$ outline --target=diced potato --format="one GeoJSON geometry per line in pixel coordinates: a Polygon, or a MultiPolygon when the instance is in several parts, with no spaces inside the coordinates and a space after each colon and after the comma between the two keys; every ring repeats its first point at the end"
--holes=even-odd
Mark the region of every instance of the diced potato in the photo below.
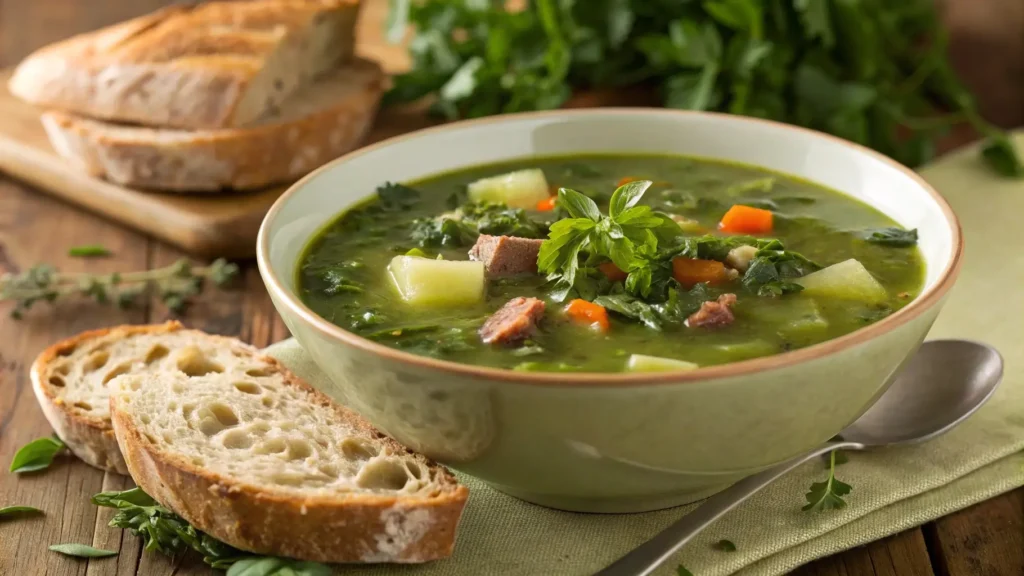
{"type": "Polygon", "coordinates": [[[804,287],[803,294],[813,296],[824,296],[843,299],[856,300],[868,303],[880,303],[887,299],[887,293],[885,289],[860,262],[854,259],[850,259],[793,280],[804,287]]]}
{"type": "Polygon", "coordinates": [[[735,269],[744,272],[749,268],[750,263],[754,258],[758,251],[757,247],[745,245],[734,248],[729,251],[725,260],[726,264],[735,269]]]}
{"type": "Polygon", "coordinates": [[[484,262],[470,261],[437,260],[413,256],[396,256],[388,266],[387,270],[392,283],[405,302],[419,306],[454,306],[478,303],[484,299],[485,291],[484,262]]]}
{"type": "Polygon", "coordinates": [[[697,369],[699,365],[694,363],[680,360],[648,355],[636,354],[632,354],[627,361],[627,370],[634,372],[684,371],[697,369]]]}
{"type": "Polygon", "coordinates": [[[481,179],[469,184],[467,189],[470,200],[477,202],[487,201],[494,202],[503,202],[512,208],[534,209],[539,202],[548,199],[550,195],[548,184],[542,170],[538,169],[527,169],[487,178],[481,179]]]}
{"type": "Polygon", "coordinates": [[[806,297],[801,294],[764,301],[762,306],[753,307],[748,313],[767,323],[774,325],[779,333],[788,338],[811,337],[827,330],[829,323],[821,314],[819,307],[813,299],[806,297]]]}

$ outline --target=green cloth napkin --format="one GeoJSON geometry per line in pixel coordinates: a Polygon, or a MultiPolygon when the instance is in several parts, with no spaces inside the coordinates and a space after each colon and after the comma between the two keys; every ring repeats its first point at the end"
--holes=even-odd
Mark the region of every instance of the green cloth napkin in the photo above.
{"type": "MultiPolygon", "coordinates": [[[[975,339],[997,346],[1006,360],[1005,378],[999,391],[982,410],[949,434],[923,445],[849,454],[849,462],[837,468],[837,477],[853,486],[846,509],[808,514],[800,510],[809,484],[826,478],[825,465],[814,461],[786,476],[739,507],[696,538],[658,574],[673,574],[680,563],[696,576],[782,574],[802,564],[908,529],[1024,485],[1024,297],[1019,296],[1024,277],[1020,215],[1024,213],[1024,180],[1011,181],[993,176],[979,162],[976,146],[950,154],[921,172],[949,201],[961,220],[967,244],[962,274],[930,336],[975,339]],[[724,538],[736,543],[736,552],[718,551],[713,544],[724,538]]],[[[691,510],[691,506],[650,513],[626,515],[588,515],[545,509],[497,492],[476,479],[459,474],[471,491],[453,558],[425,565],[353,567],[344,573],[447,576],[508,575],[587,575],[601,568],[691,510]]],[[[325,378],[293,340],[270,347],[267,351],[315,385],[325,378]]],[[[1024,131],[1014,137],[1024,150],[1024,131]]]]}

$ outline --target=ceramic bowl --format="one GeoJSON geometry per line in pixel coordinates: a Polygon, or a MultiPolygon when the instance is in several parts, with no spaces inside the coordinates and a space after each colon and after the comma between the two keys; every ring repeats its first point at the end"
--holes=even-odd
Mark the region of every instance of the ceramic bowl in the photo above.
{"type": "Polygon", "coordinates": [[[958,221],[944,200],[912,171],[873,151],[820,133],[772,122],[736,116],[651,109],[597,109],[521,114],[451,124],[398,137],[354,152],[319,169],[290,188],[267,213],[258,237],[258,267],[274,303],[291,332],[333,383],[323,391],[358,411],[402,443],[460,471],[479,477],[499,490],[541,505],[574,511],[631,512],[665,508],[703,498],[746,476],[826,441],[859,416],[886,387],[892,375],[924,339],[957,275],[962,247],[958,221]],[[296,295],[296,267],[307,243],[338,214],[367,197],[384,181],[406,181],[470,166],[532,156],[589,152],[669,153],[723,159],[761,166],[825,185],[873,205],[905,227],[918,229],[926,267],[925,288],[916,300],[886,319],[834,340],[784,354],[679,373],[633,374],[559,374],[525,373],[465,365],[412,355],[371,342],[333,325],[306,307],[296,295]]]}

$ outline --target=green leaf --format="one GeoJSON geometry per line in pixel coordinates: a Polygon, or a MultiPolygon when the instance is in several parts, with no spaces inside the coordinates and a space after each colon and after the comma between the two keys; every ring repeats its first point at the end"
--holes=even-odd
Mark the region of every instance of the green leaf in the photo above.
{"type": "Polygon", "coordinates": [[[669,38],[674,48],[674,58],[679,64],[689,67],[706,67],[712,64],[717,64],[722,54],[722,43],[721,38],[715,26],[708,22],[702,27],[692,20],[675,20],[669,23],[669,38]]]}
{"type": "Polygon", "coordinates": [[[624,294],[617,294],[615,295],[606,295],[595,298],[593,302],[627,318],[635,320],[655,330],[661,330],[661,322],[653,309],[646,303],[634,297],[624,294]]]}
{"type": "Polygon", "coordinates": [[[574,190],[565,188],[559,188],[558,193],[558,201],[559,206],[564,208],[573,218],[586,218],[592,221],[596,222],[600,220],[602,216],[596,203],[590,198],[574,190]]]}
{"type": "Polygon", "coordinates": [[[722,539],[717,542],[714,546],[716,549],[725,552],[736,552],[737,548],[735,544],[731,541],[726,539],[722,539]]]}
{"type": "Polygon", "coordinates": [[[387,182],[377,188],[376,192],[378,197],[380,207],[387,211],[396,211],[405,210],[419,202],[421,195],[419,191],[410,187],[401,184],[387,182]]]}
{"type": "Polygon", "coordinates": [[[95,548],[87,545],[75,543],[60,544],[50,545],[47,549],[69,556],[83,558],[101,558],[114,556],[118,555],[118,552],[109,550],[95,548]]]}
{"type": "Polygon", "coordinates": [[[762,15],[760,5],[753,0],[711,0],[703,2],[703,8],[709,15],[720,23],[734,30],[747,33],[755,39],[761,38],[762,32],[762,15]]]}
{"type": "Polygon", "coordinates": [[[480,57],[473,57],[460,66],[446,83],[439,90],[440,97],[446,100],[454,102],[468,97],[472,95],[478,84],[476,77],[477,72],[484,66],[484,60],[480,57]]]}
{"type": "Polygon", "coordinates": [[[329,576],[333,573],[330,567],[324,564],[312,562],[272,557],[258,557],[256,558],[245,558],[234,563],[228,570],[226,576],[329,576]]]}
{"type": "Polygon", "coordinates": [[[621,186],[616,189],[611,198],[609,208],[609,216],[614,219],[624,211],[635,206],[640,201],[644,194],[654,182],[647,180],[635,180],[621,186]]]}
{"type": "Polygon", "coordinates": [[[8,506],[6,507],[0,507],[0,520],[4,517],[11,517],[25,515],[31,515],[36,514],[40,515],[44,514],[43,511],[37,508],[29,506],[8,506]]]}
{"type": "Polygon", "coordinates": [[[983,144],[982,151],[982,157],[996,172],[1003,176],[1019,178],[1024,176],[1024,163],[1018,150],[1005,134],[998,134],[989,137],[983,144]]]}
{"type": "Polygon", "coordinates": [[[809,39],[819,39],[826,48],[831,48],[835,43],[835,34],[831,22],[829,12],[829,0],[793,0],[793,7],[799,14],[803,27],[805,36],[809,39]]]}
{"type": "Polygon", "coordinates": [[[96,244],[73,247],[69,249],[68,255],[72,257],[102,257],[111,255],[113,253],[104,246],[96,244]]]}
{"type": "Polygon", "coordinates": [[[607,15],[608,29],[608,43],[610,48],[617,49],[626,41],[632,29],[635,19],[635,15],[630,6],[629,0],[609,0],[607,5],[608,9],[607,15]]]}
{"type": "Polygon", "coordinates": [[[65,448],[65,444],[55,435],[50,437],[39,438],[21,447],[17,452],[11,462],[9,472],[22,473],[38,471],[49,467],[55,456],[65,448]]]}
{"type": "Polygon", "coordinates": [[[95,494],[91,499],[92,503],[99,506],[104,507],[122,508],[132,506],[153,506],[157,505],[156,501],[139,487],[135,487],[124,491],[108,491],[95,494]]]}
{"type": "Polygon", "coordinates": [[[807,503],[801,510],[806,511],[821,511],[844,508],[846,504],[842,497],[848,495],[852,490],[851,486],[835,478],[835,468],[836,464],[835,451],[833,451],[830,458],[829,475],[825,481],[812,484],[806,496],[807,503]]]}
{"type": "Polygon", "coordinates": [[[860,234],[867,242],[889,246],[898,247],[907,247],[916,245],[918,240],[918,234],[917,229],[908,230],[895,227],[890,227],[886,228],[866,230],[860,234]]]}
{"type": "Polygon", "coordinates": [[[676,571],[677,576],[694,576],[692,573],[683,566],[682,565],[678,565],[676,571]]]}
{"type": "Polygon", "coordinates": [[[700,111],[715,108],[720,100],[720,96],[715,91],[715,84],[718,74],[718,64],[713,62],[704,66],[700,73],[685,73],[674,75],[667,80],[666,87],[666,105],[671,108],[700,111]]]}

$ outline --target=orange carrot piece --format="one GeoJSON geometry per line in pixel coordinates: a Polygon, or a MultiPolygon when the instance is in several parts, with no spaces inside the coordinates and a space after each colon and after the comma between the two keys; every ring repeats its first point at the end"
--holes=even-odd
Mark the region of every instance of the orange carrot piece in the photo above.
{"type": "Polygon", "coordinates": [[[598,265],[598,268],[607,278],[613,282],[619,281],[623,281],[627,278],[628,274],[621,269],[611,261],[607,261],[598,265]]]}
{"type": "Polygon", "coordinates": [[[634,181],[641,180],[643,178],[636,177],[627,176],[620,179],[617,183],[617,188],[634,181]]]}
{"type": "Polygon", "coordinates": [[[672,263],[673,267],[673,277],[683,286],[689,288],[696,284],[706,282],[713,285],[725,282],[728,278],[724,264],[718,261],[686,258],[675,258],[672,263]]]}
{"type": "Polygon", "coordinates": [[[722,218],[719,224],[719,228],[722,232],[741,234],[764,234],[771,233],[773,228],[773,213],[768,210],[741,205],[733,205],[722,218]]]}
{"type": "Polygon", "coordinates": [[[574,299],[565,307],[565,312],[569,318],[576,322],[594,327],[602,332],[607,332],[609,328],[609,323],[607,311],[604,307],[581,299],[574,299]]]}
{"type": "Polygon", "coordinates": [[[549,211],[553,210],[556,206],[557,196],[552,196],[547,199],[539,201],[536,205],[536,210],[541,211],[549,211]]]}

